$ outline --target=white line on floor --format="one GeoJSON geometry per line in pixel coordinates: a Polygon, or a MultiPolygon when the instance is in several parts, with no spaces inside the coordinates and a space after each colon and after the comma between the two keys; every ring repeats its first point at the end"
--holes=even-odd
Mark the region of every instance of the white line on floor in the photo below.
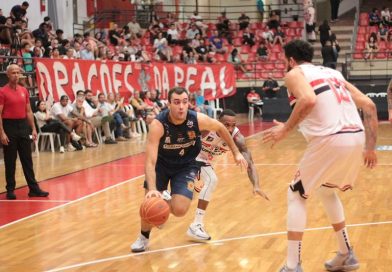
{"type": "Polygon", "coordinates": [[[46,203],[44,202],[53,203],[66,203],[72,201],[70,200],[12,200],[2,199],[4,200],[0,200],[0,202],[42,202],[46,203]]]}

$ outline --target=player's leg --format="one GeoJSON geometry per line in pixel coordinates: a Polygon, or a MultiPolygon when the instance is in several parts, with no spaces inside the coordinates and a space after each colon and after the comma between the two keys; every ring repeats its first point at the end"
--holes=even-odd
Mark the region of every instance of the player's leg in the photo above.
{"type": "Polygon", "coordinates": [[[212,166],[202,166],[200,172],[200,179],[205,183],[199,194],[199,198],[194,221],[188,228],[187,233],[189,236],[198,240],[210,240],[211,238],[209,234],[206,231],[204,227],[204,220],[205,212],[211,199],[213,191],[215,190],[218,180],[216,175],[212,166]]]}
{"type": "Polygon", "coordinates": [[[335,190],[331,188],[325,186],[321,186],[317,191],[318,195],[320,198],[323,204],[330,221],[334,229],[338,242],[339,250],[334,258],[330,260],[325,263],[325,268],[330,271],[338,271],[343,270],[345,271],[359,269],[359,263],[354,254],[351,246],[346,226],[343,206],[335,190]]]}
{"type": "MultiPolygon", "coordinates": [[[[141,231],[139,236],[135,242],[131,245],[131,251],[134,252],[142,252],[148,249],[149,240],[150,236],[151,230],[153,226],[144,221],[142,218],[140,218],[141,222],[141,231]]],[[[161,165],[160,166],[157,162],[156,169],[156,178],[157,182],[156,187],[157,185],[157,190],[161,192],[167,189],[167,188],[169,181],[169,177],[167,171],[167,169],[161,165]]],[[[145,193],[149,192],[148,191],[147,184],[146,180],[144,183],[145,193]]]]}
{"type": "Polygon", "coordinates": [[[303,234],[306,224],[307,215],[306,210],[306,198],[304,198],[304,191],[301,180],[300,180],[290,186],[287,195],[288,201],[287,224],[288,233],[287,236],[288,241],[287,258],[286,265],[279,271],[284,272],[302,272],[302,269],[300,265],[301,261],[300,255],[301,255],[302,240],[303,234]]]}

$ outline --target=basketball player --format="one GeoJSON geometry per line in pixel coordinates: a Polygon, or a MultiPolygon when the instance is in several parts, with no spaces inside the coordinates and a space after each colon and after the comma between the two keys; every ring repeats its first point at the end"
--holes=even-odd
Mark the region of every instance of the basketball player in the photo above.
{"type": "MultiPolygon", "coordinates": [[[[203,221],[205,213],[213,192],[215,190],[218,180],[214,170],[210,163],[214,157],[225,153],[229,150],[225,141],[215,132],[207,132],[202,138],[202,150],[196,159],[199,163],[201,167],[200,172],[200,178],[204,183],[199,195],[199,199],[194,222],[189,227],[187,231],[188,236],[198,240],[210,240],[211,238],[209,234],[205,230],[203,221]]],[[[225,126],[230,133],[237,147],[247,161],[248,165],[247,171],[249,179],[253,186],[253,192],[269,200],[265,193],[260,190],[259,177],[250,152],[247,148],[244,137],[236,126],[236,115],[231,109],[224,109],[219,117],[219,121],[225,126]]]]}
{"type": "Polygon", "coordinates": [[[288,190],[288,216],[287,220],[288,234],[288,241],[287,264],[279,271],[302,271],[300,257],[301,243],[306,223],[306,199],[313,193],[317,193],[321,200],[337,237],[339,249],[335,258],[326,262],[324,267],[329,271],[345,271],[359,269],[359,263],[353,252],[346,228],[343,206],[335,190],[345,191],[351,189],[356,178],[361,164],[362,156],[365,165],[369,168],[375,167],[377,163],[375,150],[377,134],[377,119],[376,108],[373,102],[355,87],[344,79],[340,72],[324,67],[312,65],[313,49],[309,43],[299,40],[294,40],[285,45],[285,56],[289,71],[286,76],[285,83],[290,94],[291,104],[295,105],[292,113],[286,123],[275,122],[276,126],[264,133],[262,142],[270,142],[274,145],[285,137],[298,125],[308,144],[307,148],[299,165],[299,169],[288,190]],[[363,111],[363,123],[358,113],[357,107],[363,111]]]}
{"type": "MultiPolygon", "coordinates": [[[[229,133],[224,125],[218,121],[210,118],[203,114],[188,110],[189,95],[186,89],[179,87],[175,87],[168,92],[168,110],[163,111],[154,119],[150,125],[150,131],[148,135],[146,151],[145,177],[146,198],[154,197],[162,197],[161,192],[167,189],[170,180],[171,193],[172,195],[169,203],[172,214],[178,217],[184,216],[189,208],[193,195],[194,185],[194,181],[200,168],[195,160],[201,149],[200,131],[214,131],[218,132],[228,145],[234,156],[236,163],[246,168],[247,163],[243,156],[239,151],[229,133]]],[[[141,220],[141,233],[138,238],[131,246],[132,252],[142,252],[146,250],[148,246],[150,232],[153,226],[141,220]]]]}
{"type": "Polygon", "coordinates": [[[389,117],[389,121],[392,125],[392,78],[389,84],[387,92],[388,108],[389,117]]]}

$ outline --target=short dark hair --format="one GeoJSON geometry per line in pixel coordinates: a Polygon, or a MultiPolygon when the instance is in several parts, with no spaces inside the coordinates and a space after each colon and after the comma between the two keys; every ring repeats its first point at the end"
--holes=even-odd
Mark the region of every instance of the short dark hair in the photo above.
{"type": "Polygon", "coordinates": [[[85,94],[83,90],[78,90],[76,93],[77,97],[79,94],[83,94],[84,95],[85,94]]]}
{"type": "Polygon", "coordinates": [[[313,58],[314,53],[314,49],[311,44],[305,41],[299,40],[292,40],[284,46],[285,55],[287,59],[292,58],[298,63],[305,62],[311,62],[313,58]]]}
{"type": "Polygon", "coordinates": [[[92,93],[92,91],[88,89],[87,88],[84,92],[85,96],[86,95],[89,93],[93,94],[92,93]]]}
{"type": "Polygon", "coordinates": [[[102,95],[103,96],[105,97],[105,94],[103,93],[99,93],[98,96],[99,99],[102,95]]]}
{"type": "Polygon", "coordinates": [[[63,95],[60,97],[60,101],[67,99],[68,100],[69,99],[67,95],[63,95]]]}
{"type": "Polygon", "coordinates": [[[29,3],[26,1],[25,0],[22,4],[22,6],[24,6],[29,7],[29,3]]]}
{"type": "Polygon", "coordinates": [[[171,98],[173,94],[174,93],[179,94],[179,95],[183,93],[186,93],[189,98],[189,93],[185,88],[181,87],[175,87],[171,89],[170,89],[168,93],[168,101],[171,102],[171,98]]]}
{"type": "Polygon", "coordinates": [[[61,29],[57,29],[55,33],[58,34],[62,34],[65,32],[61,29]]]}
{"type": "Polygon", "coordinates": [[[236,114],[233,110],[229,109],[225,109],[220,113],[219,118],[219,119],[223,118],[225,115],[232,116],[236,116],[236,114]]]}

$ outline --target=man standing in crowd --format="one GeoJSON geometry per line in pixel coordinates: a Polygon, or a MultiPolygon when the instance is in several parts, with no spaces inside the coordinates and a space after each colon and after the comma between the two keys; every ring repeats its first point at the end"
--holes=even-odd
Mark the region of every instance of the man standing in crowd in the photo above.
{"type": "Polygon", "coordinates": [[[12,64],[7,69],[7,76],[9,80],[8,84],[3,87],[0,91],[0,138],[3,148],[5,165],[6,185],[7,192],[6,197],[10,200],[17,199],[14,191],[16,186],[15,175],[16,159],[18,154],[21,162],[25,178],[29,188],[29,197],[47,197],[49,193],[41,190],[36,180],[33,168],[33,164],[31,152],[31,138],[36,141],[37,133],[34,123],[33,115],[30,104],[29,95],[27,89],[17,84],[22,71],[19,66],[12,64]]]}
{"type": "Polygon", "coordinates": [[[272,78],[272,73],[269,73],[268,79],[265,81],[262,87],[262,89],[265,93],[265,99],[274,98],[276,98],[277,94],[277,93],[279,90],[280,89],[278,84],[277,81],[272,78]]]}

